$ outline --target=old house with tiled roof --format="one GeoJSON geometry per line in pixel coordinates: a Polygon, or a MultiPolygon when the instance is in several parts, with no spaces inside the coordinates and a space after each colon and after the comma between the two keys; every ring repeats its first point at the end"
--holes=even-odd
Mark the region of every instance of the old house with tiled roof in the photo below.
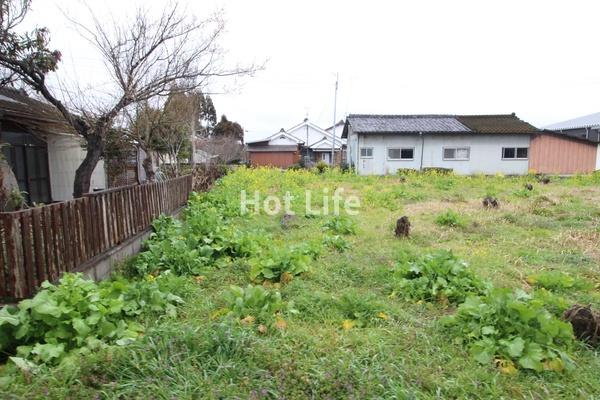
{"type": "MultiPolygon", "coordinates": [[[[19,189],[29,203],[47,203],[72,199],[75,171],[85,156],[82,139],[75,134],[62,117],[52,106],[32,98],[22,91],[4,87],[0,89],[0,141],[3,155],[8,162],[16,177],[19,189]]],[[[91,184],[92,188],[106,188],[106,178],[103,161],[100,161],[94,171],[91,184]]]]}
{"type": "MultiPolygon", "coordinates": [[[[525,174],[532,169],[532,165],[542,165],[545,161],[539,159],[546,157],[547,139],[554,133],[541,130],[518,118],[515,114],[493,115],[376,115],[352,114],[347,117],[342,136],[347,140],[347,161],[360,175],[379,175],[396,173],[399,169],[448,168],[459,174],[494,174],[499,173],[515,175],[525,174]]],[[[593,166],[576,164],[570,165],[562,165],[550,172],[561,174],[593,171],[593,166]]],[[[567,139],[571,153],[565,157],[577,158],[581,149],[578,143],[579,139],[567,139]]]]}

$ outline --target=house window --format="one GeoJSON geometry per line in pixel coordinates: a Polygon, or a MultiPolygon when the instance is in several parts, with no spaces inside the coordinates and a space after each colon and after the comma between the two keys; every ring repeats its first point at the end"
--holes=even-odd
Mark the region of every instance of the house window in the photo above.
{"type": "Polygon", "coordinates": [[[443,160],[469,160],[470,156],[470,147],[448,147],[443,149],[443,160]]]}
{"type": "Polygon", "coordinates": [[[373,156],[373,148],[368,148],[364,147],[360,149],[360,157],[363,158],[372,158],[373,156]]]}
{"type": "Polygon", "coordinates": [[[391,160],[413,160],[414,158],[414,148],[388,148],[388,159],[391,160]]]}
{"type": "Polygon", "coordinates": [[[506,147],[502,148],[502,158],[506,160],[523,160],[528,159],[528,148],[526,147],[506,147]]]}

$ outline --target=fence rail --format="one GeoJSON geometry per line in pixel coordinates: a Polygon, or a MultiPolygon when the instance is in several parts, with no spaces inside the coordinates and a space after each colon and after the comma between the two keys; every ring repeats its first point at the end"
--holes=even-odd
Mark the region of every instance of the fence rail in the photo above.
{"type": "Polygon", "coordinates": [[[0,298],[20,299],[32,296],[41,283],[46,280],[55,281],[63,272],[74,271],[88,261],[147,229],[155,218],[164,213],[171,213],[186,204],[192,185],[192,177],[188,175],[170,180],[140,185],[127,186],[89,194],[78,199],[20,211],[0,213],[0,298]]]}

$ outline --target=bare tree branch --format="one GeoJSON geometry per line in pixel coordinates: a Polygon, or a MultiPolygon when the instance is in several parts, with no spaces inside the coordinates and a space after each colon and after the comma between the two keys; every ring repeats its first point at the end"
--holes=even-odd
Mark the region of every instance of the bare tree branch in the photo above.
{"type": "Polygon", "coordinates": [[[15,29],[26,15],[31,0],[0,0],[0,38],[5,39],[0,45],[0,65],[43,96],[47,101],[55,106],[77,133],[86,139],[87,155],[77,170],[74,185],[74,196],[80,196],[89,190],[91,175],[102,154],[107,135],[120,116],[133,105],[168,96],[175,90],[181,93],[188,93],[208,83],[211,79],[236,76],[250,75],[262,67],[256,65],[228,68],[222,66],[224,54],[220,44],[225,25],[221,12],[201,21],[187,15],[176,1],[165,6],[161,14],[155,19],[146,10],[138,9],[133,19],[124,23],[106,24],[106,19],[97,17],[88,6],[92,19],[91,27],[70,19],[84,38],[97,50],[107,69],[111,84],[110,97],[97,92],[86,91],[70,97],[71,110],[55,95],[46,82],[46,75],[56,70],[61,54],[48,49],[47,29],[37,29],[33,35],[14,33],[15,29]],[[24,39],[29,47],[19,48],[24,39]]]}

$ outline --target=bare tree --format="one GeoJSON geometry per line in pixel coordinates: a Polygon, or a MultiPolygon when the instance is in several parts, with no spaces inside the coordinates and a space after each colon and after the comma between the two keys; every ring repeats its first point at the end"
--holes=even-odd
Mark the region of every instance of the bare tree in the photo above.
{"type": "Polygon", "coordinates": [[[162,164],[170,164],[175,175],[179,174],[181,160],[186,157],[191,159],[191,139],[198,128],[202,105],[202,94],[199,90],[184,94],[177,88],[173,88],[164,102],[158,103],[145,102],[135,109],[135,113],[127,113],[128,123],[126,130],[129,139],[143,149],[146,155],[143,164],[148,180],[154,180],[154,161],[155,154],[162,164]]]}
{"type": "Polygon", "coordinates": [[[243,144],[234,136],[213,136],[213,137],[197,139],[197,143],[196,145],[198,149],[205,152],[210,159],[203,161],[208,163],[212,162],[223,163],[227,164],[236,161],[243,161],[245,158],[245,153],[243,144]]]}
{"type": "Polygon", "coordinates": [[[184,93],[202,86],[211,78],[250,74],[257,70],[257,66],[227,68],[222,66],[223,52],[219,44],[224,28],[224,21],[220,13],[201,21],[184,15],[177,2],[167,5],[158,18],[152,18],[145,10],[139,10],[132,21],[122,25],[107,26],[105,20],[101,20],[92,15],[93,25],[89,27],[73,21],[90,44],[96,48],[105,63],[110,79],[111,88],[107,91],[113,95],[93,94],[88,91],[69,97],[70,103],[68,108],[48,86],[46,79],[48,74],[56,69],[61,57],[60,51],[50,51],[47,29],[37,29],[31,34],[15,33],[16,29],[27,13],[32,0],[0,0],[0,66],[9,71],[55,106],[77,133],[85,139],[87,152],[76,172],[74,183],[74,196],[78,197],[89,191],[91,175],[103,153],[107,135],[118,117],[129,107],[141,102],[168,95],[174,86],[184,93]]]}
{"type": "Polygon", "coordinates": [[[127,121],[125,131],[130,141],[134,143],[139,149],[143,150],[145,157],[142,163],[147,180],[153,181],[155,177],[154,164],[154,150],[153,145],[155,141],[155,137],[160,134],[161,127],[164,123],[165,113],[157,106],[152,106],[148,100],[144,102],[137,104],[134,110],[126,110],[125,114],[127,121]]]}

